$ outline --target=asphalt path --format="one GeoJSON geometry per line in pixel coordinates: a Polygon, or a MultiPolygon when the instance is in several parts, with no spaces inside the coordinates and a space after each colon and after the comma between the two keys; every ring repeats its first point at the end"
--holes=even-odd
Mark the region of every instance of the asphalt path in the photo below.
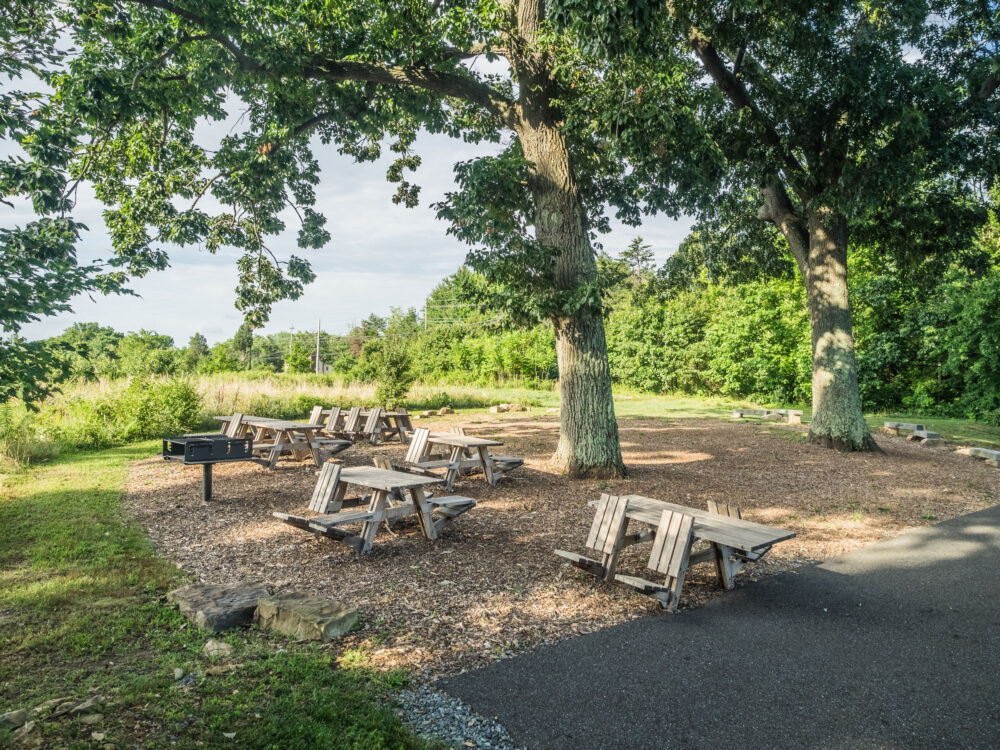
{"type": "Polygon", "coordinates": [[[693,611],[643,618],[506,660],[437,685],[444,691],[469,703],[478,713],[500,719],[515,740],[533,749],[664,748],[1000,748],[1000,506],[899,536],[814,566],[747,584],[693,611]]]}

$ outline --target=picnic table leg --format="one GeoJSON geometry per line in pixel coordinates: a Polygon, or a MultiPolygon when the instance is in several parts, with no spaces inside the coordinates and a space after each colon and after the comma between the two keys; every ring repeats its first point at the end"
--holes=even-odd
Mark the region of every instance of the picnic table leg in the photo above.
{"type": "Polygon", "coordinates": [[[432,519],[432,511],[431,506],[422,487],[414,487],[409,490],[424,534],[428,539],[432,540],[437,538],[437,532],[432,519]]]}
{"type": "Polygon", "coordinates": [[[715,552],[715,563],[720,582],[726,590],[732,590],[735,586],[735,577],[742,566],[739,562],[733,560],[732,555],[736,551],[732,548],[724,545],[713,543],[713,547],[715,552]]]}
{"type": "Polygon", "coordinates": [[[412,424],[408,416],[400,416],[395,418],[397,427],[399,431],[400,442],[404,445],[409,445],[410,439],[406,430],[412,430],[412,424]]]}
{"type": "Polygon", "coordinates": [[[456,446],[451,449],[449,460],[451,464],[448,469],[446,476],[445,490],[449,493],[453,491],[454,484],[460,472],[461,460],[463,449],[456,446]]]}
{"type": "Polygon", "coordinates": [[[488,482],[491,486],[495,486],[498,478],[494,473],[492,457],[491,457],[487,446],[479,446],[478,449],[479,457],[488,482]]]}
{"type": "Polygon", "coordinates": [[[340,480],[331,500],[327,506],[327,513],[335,513],[341,510],[348,485],[349,484],[340,480]]]}
{"type": "Polygon", "coordinates": [[[321,467],[325,461],[320,451],[318,443],[314,441],[314,435],[311,436],[308,431],[305,434],[305,440],[308,445],[313,458],[314,463],[317,467],[321,467]]]}
{"type": "Polygon", "coordinates": [[[373,544],[378,528],[381,523],[386,502],[387,491],[383,490],[376,490],[368,509],[373,512],[374,516],[368,521],[364,522],[361,533],[362,545],[360,551],[361,554],[370,554],[372,550],[373,544]]]}
{"type": "Polygon", "coordinates": [[[276,435],[274,439],[268,464],[268,469],[274,469],[279,457],[283,451],[286,444],[284,431],[277,431],[276,435]]]}
{"type": "Polygon", "coordinates": [[[202,465],[203,475],[202,480],[202,498],[203,502],[210,502],[212,499],[212,464],[208,463],[202,465]]]}

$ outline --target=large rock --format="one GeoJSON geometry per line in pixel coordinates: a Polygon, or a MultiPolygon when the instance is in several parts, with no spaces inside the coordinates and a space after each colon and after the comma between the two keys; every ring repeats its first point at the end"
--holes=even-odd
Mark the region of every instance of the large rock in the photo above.
{"type": "Polygon", "coordinates": [[[233,646],[228,643],[214,639],[210,639],[204,644],[203,651],[203,655],[211,659],[218,658],[227,658],[232,655],[233,650],[233,646]]]}
{"type": "Polygon", "coordinates": [[[181,612],[200,629],[216,632],[249,624],[253,617],[259,598],[270,595],[268,589],[262,585],[228,585],[192,584],[167,593],[168,601],[177,604],[181,612]]]}
{"type": "Polygon", "coordinates": [[[252,622],[263,628],[272,630],[298,640],[330,641],[347,633],[357,624],[360,616],[356,610],[338,601],[297,593],[284,594],[286,595],[264,597],[260,600],[252,622]]]}
{"type": "Polygon", "coordinates": [[[24,725],[27,719],[27,711],[23,709],[17,709],[0,715],[0,729],[9,730],[15,729],[24,725]]]}

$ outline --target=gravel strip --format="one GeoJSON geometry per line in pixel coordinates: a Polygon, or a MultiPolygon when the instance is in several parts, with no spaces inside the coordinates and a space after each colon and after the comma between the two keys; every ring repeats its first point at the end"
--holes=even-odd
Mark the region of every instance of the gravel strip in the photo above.
{"type": "Polygon", "coordinates": [[[428,738],[436,739],[456,748],[480,748],[484,750],[527,750],[517,746],[500,723],[495,720],[477,714],[464,702],[425,685],[400,692],[395,696],[400,705],[397,712],[403,723],[415,733],[428,738]]]}

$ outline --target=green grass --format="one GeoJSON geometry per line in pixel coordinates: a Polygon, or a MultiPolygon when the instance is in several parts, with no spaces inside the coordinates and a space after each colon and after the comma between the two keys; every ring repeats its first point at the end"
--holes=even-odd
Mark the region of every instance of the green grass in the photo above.
{"type": "MultiPolygon", "coordinates": [[[[104,719],[90,726],[68,717],[39,721],[33,732],[45,747],[92,747],[94,731],[116,746],[168,747],[353,748],[419,748],[427,745],[406,732],[384,700],[385,692],[404,683],[403,674],[338,668],[325,648],[287,643],[255,629],[231,632],[224,638],[235,647],[232,671],[211,675],[201,650],[209,635],[192,628],[162,597],[168,589],[185,581],[173,565],[155,555],[143,531],[125,517],[120,504],[128,463],[156,451],[154,442],[120,448],[66,455],[47,466],[0,477],[0,711],[32,707],[54,697],[85,699],[97,691],[111,702],[100,711],[104,719]],[[176,687],[173,668],[200,675],[190,688],[176,687]]],[[[0,733],[0,747],[11,744],[12,736],[0,733]]]]}

